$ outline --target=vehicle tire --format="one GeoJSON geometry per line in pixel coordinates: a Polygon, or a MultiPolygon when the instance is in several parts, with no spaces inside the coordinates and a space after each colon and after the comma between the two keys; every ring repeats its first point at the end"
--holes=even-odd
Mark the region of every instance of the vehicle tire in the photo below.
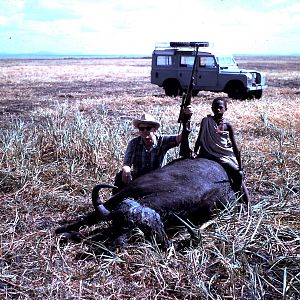
{"type": "Polygon", "coordinates": [[[178,82],[179,81],[173,80],[167,80],[164,84],[163,86],[166,96],[173,96],[175,97],[179,95],[181,90],[180,86],[178,82]]]}
{"type": "Polygon", "coordinates": [[[227,93],[229,98],[236,99],[245,100],[247,98],[247,94],[244,87],[241,83],[237,83],[230,85],[230,86],[227,93]]]}
{"type": "Polygon", "coordinates": [[[248,92],[247,95],[247,99],[252,100],[254,97],[254,93],[252,92],[248,92]]]}
{"type": "Polygon", "coordinates": [[[262,95],[262,90],[258,90],[260,91],[255,91],[254,93],[254,97],[257,99],[261,99],[262,95]]]}

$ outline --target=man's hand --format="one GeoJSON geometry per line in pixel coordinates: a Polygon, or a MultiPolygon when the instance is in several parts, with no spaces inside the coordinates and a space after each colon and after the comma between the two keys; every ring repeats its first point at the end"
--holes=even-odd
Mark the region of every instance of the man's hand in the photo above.
{"type": "Polygon", "coordinates": [[[126,185],[127,184],[132,181],[131,170],[132,169],[128,166],[123,166],[122,171],[122,183],[123,181],[126,185]]]}
{"type": "Polygon", "coordinates": [[[179,122],[184,123],[188,123],[186,122],[190,121],[191,117],[193,113],[193,112],[190,105],[188,105],[188,106],[181,109],[180,113],[179,122]]]}
{"type": "Polygon", "coordinates": [[[194,159],[198,157],[197,153],[193,152],[191,154],[191,158],[194,159]]]}
{"type": "Polygon", "coordinates": [[[193,112],[191,105],[189,105],[183,109],[183,114],[190,117],[192,116],[193,112]]]}

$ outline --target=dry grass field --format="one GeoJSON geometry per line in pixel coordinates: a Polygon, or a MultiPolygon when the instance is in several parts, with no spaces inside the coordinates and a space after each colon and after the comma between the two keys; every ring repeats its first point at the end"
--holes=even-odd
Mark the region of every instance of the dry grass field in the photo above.
{"type": "MultiPolygon", "coordinates": [[[[0,60],[0,268],[0,299],[273,299],[300,299],[300,163],[299,142],[300,120],[300,57],[237,57],[240,66],[267,72],[268,88],[261,99],[239,101],[230,99],[226,116],[232,121],[242,153],[247,185],[251,194],[253,214],[249,216],[238,206],[230,208],[199,228],[199,239],[193,242],[183,227],[172,238],[174,245],[165,252],[142,238],[124,249],[110,250],[103,241],[97,241],[97,229],[107,224],[82,229],[83,240],[77,241],[65,240],[53,232],[60,224],[79,218],[92,210],[90,195],[93,186],[100,182],[112,182],[115,172],[120,168],[127,141],[135,135],[130,121],[144,111],[154,114],[161,122],[161,133],[174,133],[178,131],[177,121],[181,99],[166,97],[161,89],[150,84],[150,59],[72,59],[50,60],[0,60]]],[[[209,113],[212,100],[220,94],[201,92],[192,101],[193,112],[190,142],[192,146],[202,118],[209,113]]],[[[177,151],[171,151],[168,158],[177,157],[177,151]]],[[[103,192],[103,199],[109,195],[103,192]]]]}

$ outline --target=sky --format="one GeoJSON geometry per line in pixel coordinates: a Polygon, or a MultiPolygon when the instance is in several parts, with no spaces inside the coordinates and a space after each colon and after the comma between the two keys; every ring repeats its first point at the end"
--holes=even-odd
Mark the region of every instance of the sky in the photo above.
{"type": "Polygon", "coordinates": [[[216,50],[236,54],[276,54],[281,55],[300,54],[300,0],[151,0],[0,0],[0,53],[11,54],[47,52],[65,54],[120,55],[146,55],[150,56],[157,42],[182,41],[209,41],[216,50]]]}

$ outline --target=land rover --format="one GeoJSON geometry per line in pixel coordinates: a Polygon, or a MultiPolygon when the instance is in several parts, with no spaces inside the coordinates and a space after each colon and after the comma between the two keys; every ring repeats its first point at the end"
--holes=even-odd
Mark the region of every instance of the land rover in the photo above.
{"type": "MultiPolygon", "coordinates": [[[[249,99],[254,97],[258,99],[262,98],[262,92],[266,87],[266,79],[264,73],[254,70],[250,70],[240,69],[232,55],[220,55],[211,51],[197,51],[197,62],[195,66],[193,96],[197,95],[199,91],[226,92],[230,98],[237,99],[249,99]]],[[[190,81],[191,73],[195,57],[195,45],[202,50],[209,47],[209,42],[169,42],[171,43],[156,46],[152,56],[151,83],[163,87],[164,91],[167,96],[175,96],[180,95],[187,90],[190,81]]]]}

